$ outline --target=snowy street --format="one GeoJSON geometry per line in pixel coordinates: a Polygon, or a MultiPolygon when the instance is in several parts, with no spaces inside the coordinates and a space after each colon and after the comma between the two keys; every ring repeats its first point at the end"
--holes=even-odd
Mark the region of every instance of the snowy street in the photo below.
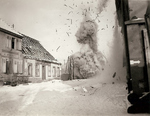
{"type": "MultiPolygon", "coordinates": [[[[38,83],[34,83],[27,85],[19,85],[15,87],[8,86],[4,86],[0,88],[0,116],[54,116],[63,116],[61,115],[68,116],[98,116],[103,115],[119,116],[126,115],[124,116],[129,116],[132,114],[127,114],[126,109],[127,111],[127,106],[129,105],[126,99],[127,93],[125,89],[127,84],[123,83],[117,83],[113,84],[99,83],[95,84],[90,79],[88,80],[81,80],[65,81],[55,80],[46,82],[38,83]]],[[[146,116],[149,114],[135,114],[141,116],[146,116]]]]}

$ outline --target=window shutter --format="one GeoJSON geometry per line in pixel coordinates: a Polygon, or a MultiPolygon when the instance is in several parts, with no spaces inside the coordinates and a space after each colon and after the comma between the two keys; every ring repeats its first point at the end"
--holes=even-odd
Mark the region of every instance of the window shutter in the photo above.
{"type": "Polygon", "coordinates": [[[2,59],[2,67],[3,71],[2,69],[3,73],[6,73],[6,59],[2,59]]]}
{"type": "Polygon", "coordinates": [[[19,43],[21,43],[19,45],[19,49],[22,50],[22,41],[21,39],[19,43]]]}
{"type": "Polygon", "coordinates": [[[51,66],[48,66],[48,74],[49,72],[48,76],[51,76],[51,66]]]}
{"type": "Polygon", "coordinates": [[[20,73],[23,73],[22,68],[23,64],[22,66],[22,61],[20,61],[20,73]]]}
{"type": "Polygon", "coordinates": [[[16,49],[19,50],[19,39],[16,39],[16,49]]]}
{"type": "Polygon", "coordinates": [[[14,59],[13,64],[14,73],[17,73],[17,61],[15,60],[14,59]]]}
{"type": "Polygon", "coordinates": [[[40,65],[38,64],[36,64],[36,76],[40,76],[40,65]]]}
{"type": "Polygon", "coordinates": [[[11,39],[10,37],[8,41],[9,44],[9,48],[11,48],[11,39]]]}
{"type": "Polygon", "coordinates": [[[20,62],[17,62],[17,73],[20,73],[20,62]]]}

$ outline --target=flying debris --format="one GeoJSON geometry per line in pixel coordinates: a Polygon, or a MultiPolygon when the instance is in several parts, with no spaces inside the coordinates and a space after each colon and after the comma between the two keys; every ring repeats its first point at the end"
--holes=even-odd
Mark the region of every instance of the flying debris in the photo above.
{"type": "Polygon", "coordinates": [[[84,92],[88,92],[86,88],[84,87],[82,87],[82,88],[84,92]]]}
{"type": "Polygon", "coordinates": [[[60,46],[56,49],[57,52],[58,50],[60,47],[60,46]]]}
{"type": "Polygon", "coordinates": [[[73,11],[71,11],[67,14],[73,13],[73,11]]]}
{"type": "Polygon", "coordinates": [[[70,5],[69,7],[72,9],[73,9],[70,5]]]}
{"type": "Polygon", "coordinates": [[[67,5],[65,4],[63,5],[67,7],[67,5]]]}
{"type": "Polygon", "coordinates": [[[116,71],[113,75],[113,79],[116,75],[116,71]]]}
{"type": "Polygon", "coordinates": [[[71,25],[72,23],[72,19],[70,19],[71,21],[71,25]]]}
{"type": "Polygon", "coordinates": [[[70,33],[66,32],[68,36],[70,35],[68,34],[70,33]]]}
{"type": "Polygon", "coordinates": [[[80,27],[77,32],[75,36],[77,37],[77,42],[81,44],[82,46],[80,52],[75,53],[72,55],[70,57],[68,61],[69,63],[68,64],[70,68],[71,72],[70,72],[72,80],[73,79],[86,78],[91,77],[95,75],[97,71],[102,71],[104,64],[105,66],[105,61],[101,52],[99,51],[98,50],[97,43],[97,39],[96,35],[97,31],[97,24],[95,22],[88,20],[86,20],[81,23],[80,27]]]}

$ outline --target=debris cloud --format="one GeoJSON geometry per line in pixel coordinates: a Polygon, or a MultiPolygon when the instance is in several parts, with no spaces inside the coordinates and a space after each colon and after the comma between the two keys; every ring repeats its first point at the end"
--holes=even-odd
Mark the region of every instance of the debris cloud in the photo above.
{"type": "Polygon", "coordinates": [[[96,75],[96,72],[100,72],[100,71],[104,70],[105,61],[103,55],[99,50],[98,52],[97,41],[97,30],[98,26],[97,25],[94,21],[85,19],[81,24],[80,27],[77,32],[75,36],[77,37],[77,40],[80,45],[81,43],[81,47],[80,51],[72,55],[71,58],[72,59],[71,62],[73,67],[71,68],[73,71],[72,79],[81,78],[88,78],[93,76],[96,75]]]}

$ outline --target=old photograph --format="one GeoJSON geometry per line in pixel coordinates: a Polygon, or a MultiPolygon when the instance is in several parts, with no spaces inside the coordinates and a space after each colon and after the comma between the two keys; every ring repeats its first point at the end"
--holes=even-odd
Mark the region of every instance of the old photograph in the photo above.
{"type": "Polygon", "coordinates": [[[0,0],[0,116],[134,116],[150,116],[150,0],[0,0]]]}

